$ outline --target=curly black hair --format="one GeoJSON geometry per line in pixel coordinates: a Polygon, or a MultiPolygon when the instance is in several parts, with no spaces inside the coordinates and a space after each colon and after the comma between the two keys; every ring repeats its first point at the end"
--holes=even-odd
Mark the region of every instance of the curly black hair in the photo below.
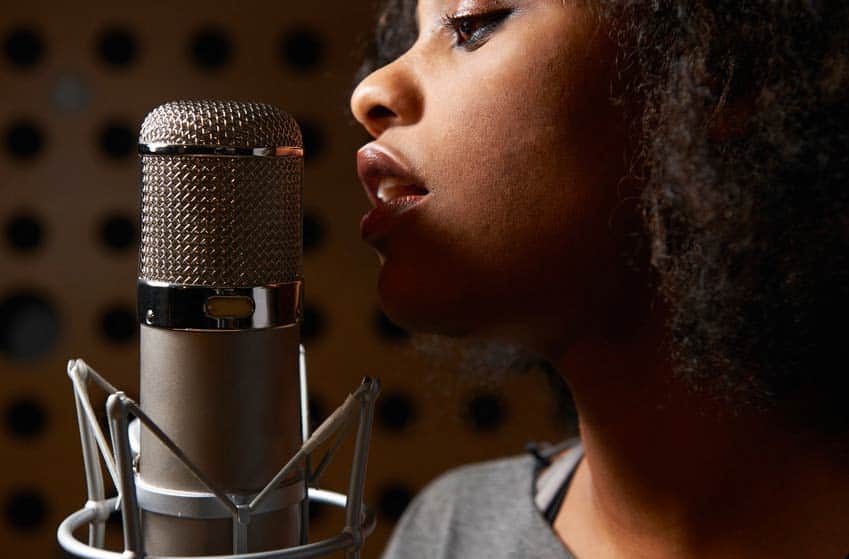
{"type": "MultiPolygon", "coordinates": [[[[843,0],[588,0],[619,47],[619,64],[627,78],[626,94],[637,100],[630,118],[638,132],[639,155],[633,166],[643,183],[643,207],[659,288],[672,307],[669,329],[675,370],[694,389],[725,400],[731,410],[774,410],[791,424],[834,436],[849,433],[849,343],[843,340],[844,318],[849,319],[849,25],[849,4],[843,0]]],[[[416,39],[416,0],[385,1],[369,55],[357,79],[400,56],[416,39]]]]}

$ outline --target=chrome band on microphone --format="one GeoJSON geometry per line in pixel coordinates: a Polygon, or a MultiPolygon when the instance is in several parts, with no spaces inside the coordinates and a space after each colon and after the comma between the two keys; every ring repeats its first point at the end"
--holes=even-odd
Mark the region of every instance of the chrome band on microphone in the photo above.
{"type": "Polygon", "coordinates": [[[303,148],[294,146],[258,147],[225,146],[215,145],[172,144],[162,143],[139,143],[138,148],[139,155],[162,155],[166,156],[177,155],[207,156],[252,157],[303,157],[303,148]]]}
{"type": "MultiPolygon", "coordinates": [[[[176,517],[187,517],[199,519],[230,518],[233,514],[213,493],[173,490],[153,486],[145,482],[136,474],[135,483],[139,507],[148,511],[176,517]]],[[[295,483],[274,489],[256,510],[255,514],[267,513],[300,503],[306,496],[306,491],[302,483],[295,483]]],[[[226,494],[235,504],[246,505],[256,498],[257,494],[226,494]]]]}
{"type": "Polygon", "coordinates": [[[199,286],[174,285],[162,282],[138,280],[138,316],[140,323],[154,327],[185,330],[243,330],[273,328],[296,325],[302,314],[303,284],[299,281],[267,286],[242,288],[218,288],[199,286]]]}

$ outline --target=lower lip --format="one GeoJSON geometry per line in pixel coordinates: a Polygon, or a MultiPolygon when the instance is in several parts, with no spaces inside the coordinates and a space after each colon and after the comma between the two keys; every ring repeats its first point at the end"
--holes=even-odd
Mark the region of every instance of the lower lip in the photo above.
{"type": "Polygon", "coordinates": [[[381,238],[386,236],[397,224],[403,215],[420,204],[428,195],[410,195],[380,203],[363,217],[360,223],[361,236],[366,242],[373,244],[381,238]]]}

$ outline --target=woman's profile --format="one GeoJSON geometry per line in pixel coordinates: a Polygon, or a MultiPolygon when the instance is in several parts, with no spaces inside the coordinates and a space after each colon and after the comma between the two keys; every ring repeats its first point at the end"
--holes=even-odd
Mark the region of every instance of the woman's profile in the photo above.
{"type": "Polygon", "coordinates": [[[379,297],[387,316],[411,331],[517,346],[551,364],[569,385],[579,417],[580,439],[524,456],[460,468],[435,481],[409,506],[384,554],[389,559],[534,557],[563,559],[676,558],[843,558],[849,551],[849,344],[843,341],[849,298],[849,3],[834,1],[388,0],[379,19],[374,51],[351,98],[352,114],[374,139],[358,151],[358,171],[374,208],[362,221],[362,236],[380,255],[379,297]]]}

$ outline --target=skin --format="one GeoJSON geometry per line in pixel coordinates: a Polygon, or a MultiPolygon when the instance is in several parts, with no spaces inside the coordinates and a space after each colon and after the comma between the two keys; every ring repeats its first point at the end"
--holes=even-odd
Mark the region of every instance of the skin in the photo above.
{"type": "Polygon", "coordinates": [[[412,330],[460,335],[502,336],[538,346],[560,345],[564,334],[571,338],[608,320],[594,317],[612,306],[603,299],[624,296],[620,287],[624,264],[618,256],[627,234],[626,212],[614,213],[621,196],[612,188],[623,175],[622,117],[609,110],[598,111],[609,95],[609,84],[588,77],[599,70],[597,50],[610,47],[595,43],[596,30],[582,11],[566,10],[557,2],[517,2],[516,11],[487,42],[472,53],[453,46],[454,34],[439,24],[445,12],[493,10],[505,3],[477,2],[421,3],[419,20],[424,24],[418,42],[404,56],[365,79],[352,96],[352,110],[373,136],[408,163],[431,193],[426,201],[377,248],[383,260],[379,281],[380,300],[389,317],[412,330]],[[596,165],[597,161],[615,158],[612,165],[596,165]],[[368,113],[376,105],[389,111],[368,113]]]}
{"type": "Polygon", "coordinates": [[[666,306],[652,287],[638,203],[640,183],[624,179],[630,161],[627,125],[617,102],[616,50],[584,2],[553,0],[422,0],[418,5],[419,38],[403,56],[364,79],[351,98],[352,113],[379,144],[395,154],[422,178],[430,195],[375,246],[381,261],[378,290],[383,308],[394,321],[413,331],[500,340],[522,345],[557,365],[575,396],[585,454],[553,528],[580,559],[731,557],[842,557],[849,548],[849,478],[822,441],[794,431],[771,417],[733,415],[675,382],[665,338],[666,306]],[[472,51],[458,46],[456,33],[440,23],[443,15],[487,12],[507,7],[514,11],[472,51]]]}

